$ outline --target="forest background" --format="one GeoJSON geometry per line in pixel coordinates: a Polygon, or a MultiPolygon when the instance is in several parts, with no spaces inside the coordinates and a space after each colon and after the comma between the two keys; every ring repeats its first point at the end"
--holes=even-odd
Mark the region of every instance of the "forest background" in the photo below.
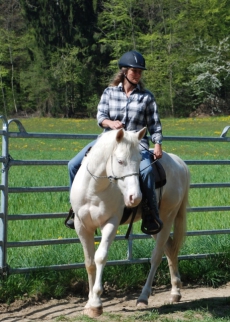
{"type": "Polygon", "coordinates": [[[34,115],[64,117],[95,116],[97,105],[104,88],[108,85],[112,76],[118,69],[117,61],[124,52],[134,49],[142,53],[146,59],[147,71],[143,74],[146,87],[154,93],[160,110],[161,117],[171,116],[184,117],[204,113],[211,115],[230,114],[230,40],[229,36],[230,24],[230,1],[225,0],[79,0],[0,0],[0,113],[7,117],[13,115],[34,115]]]}

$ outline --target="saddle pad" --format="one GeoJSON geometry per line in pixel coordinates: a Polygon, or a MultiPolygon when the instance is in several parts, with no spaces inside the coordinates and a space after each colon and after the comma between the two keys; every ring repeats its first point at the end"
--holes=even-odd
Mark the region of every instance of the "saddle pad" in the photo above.
{"type": "Polygon", "coordinates": [[[152,164],[152,168],[154,173],[155,181],[155,189],[163,187],[166,183],[166,174],[164,169],[160,162],[158,160],[152,164]]]}

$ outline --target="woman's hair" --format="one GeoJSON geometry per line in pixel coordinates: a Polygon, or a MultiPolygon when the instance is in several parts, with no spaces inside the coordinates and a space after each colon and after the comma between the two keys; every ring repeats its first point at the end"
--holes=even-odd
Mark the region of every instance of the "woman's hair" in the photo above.
{"type": "MultiPolygon", "coordinates": [[[[122,67],[114,76],[110,84],[108,85],[111,86],[118,86],[118,84],[124,81],[125,77],[124,75],[127,73],[128,69],[127,67],[122,67]]],[[[144,84],[142,80],[140,80],[139,83],[141,90],[144,90],[144,84]]]]}

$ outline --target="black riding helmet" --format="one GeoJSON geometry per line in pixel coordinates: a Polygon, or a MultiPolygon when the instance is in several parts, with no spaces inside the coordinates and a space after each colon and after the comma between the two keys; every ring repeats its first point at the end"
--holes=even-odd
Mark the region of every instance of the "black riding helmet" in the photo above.
{"type": "Polygon", "coordinates": [[[146,70],[145,65],[145,60],[144,58],[139,52],[135,51],[130,51],[123,54],[118,63],[120,69],[123,67],[130,67],[142,69],[142,70],[146,70]]]}

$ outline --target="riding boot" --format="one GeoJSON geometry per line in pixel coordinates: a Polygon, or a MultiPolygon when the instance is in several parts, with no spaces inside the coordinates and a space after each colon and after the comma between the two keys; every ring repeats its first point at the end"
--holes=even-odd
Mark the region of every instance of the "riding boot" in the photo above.
{"type": "Polygon", "coordinates": [[[65,225],[66,227],[71,229],[75,229],[74,222],[74,217],[75,213],[73,211],[72,206],[69,211],[69,213],[65,221],[65,225]]]}
{"type": "Polygon", "coordinates": [[[142,189],[144,190],[142,202],[142,222],[141,229],[143,233],[147,234],[152,235],[156,234],[160,232],[163,226],[163,224],[160,218],[159,219],[159,214],[156,196],[155,190],[150,192],[151,194],[152,195],[148,196],[149,192],[147,188],[142,189]]]}

